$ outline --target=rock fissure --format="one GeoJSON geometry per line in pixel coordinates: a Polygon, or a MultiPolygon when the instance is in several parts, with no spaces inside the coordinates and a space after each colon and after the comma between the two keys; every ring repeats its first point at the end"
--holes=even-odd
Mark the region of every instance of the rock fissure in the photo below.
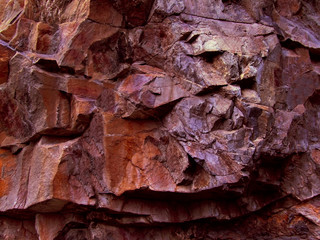
{"type": "Polygon", "coordinates": [[[195,239],[319,239],[320,213],[320,150],[319,113],[320,85],[318,53],[319,45],[319,3],[315,1],[295,0],[256,1],[188,0],[175,1],[169,0],[70,0],[66,1],[54,0],[0,0],[0,239],[9,239],[195,239]]]}

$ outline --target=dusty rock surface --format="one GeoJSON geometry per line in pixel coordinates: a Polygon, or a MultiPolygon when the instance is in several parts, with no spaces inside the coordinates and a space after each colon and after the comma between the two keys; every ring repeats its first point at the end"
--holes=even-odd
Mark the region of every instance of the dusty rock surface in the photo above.
{"type": "Polygon", "coordinates": [[[91,240],[158,239],[320,239],[320,2],[303,0],[177,0],[0,0],[0,239],[54,240],[71,239],[91,240]]]}

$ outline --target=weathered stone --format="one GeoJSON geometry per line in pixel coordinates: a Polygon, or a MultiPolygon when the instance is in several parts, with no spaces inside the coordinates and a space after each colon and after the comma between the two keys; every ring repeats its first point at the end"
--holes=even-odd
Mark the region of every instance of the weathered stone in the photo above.
{"type": "Polygon", "coordinates": [[[320,126],[320,64],[318,59],[320,46],[319,2],[300,0],[243,0],[239,1],[149,0],[67,0],[0,0],[0,239],[223,239],[320,239],[319,200],[320,126]]]}
{"type": "Polygon", "coordinates": [[[243,55],[254,56],[260,54],[263,56],[267,56],[272,47],[262,36],[270,34],[274,31],[272,28],[262,25],[258,24],[253,24],[251,28],[249,29],[247,24],[237,23],[227,23],[223,21],[219,21],[213,20],[207,24],[210,26],[200,25],[198,29],[193,32],[189,38],[189,39],[197,37],[192,44],[192,50],[191,54],[197,55],[201,54],[205,52],[217,52],[226,51],[234,54],[243,55]],[[213,30],[219,34],[212,34],[213,30]],[[206,29],[210,29],[212,31],[208,32],[207,33],[206,29]]]}
{"type": "Polygon", "coordinates": [[[43,22],[53,24],[58,24],[66,22],[80,21],[87,16],[90,1],[84,0],[86,1],[73,0],[65,2],[66,1],[53,1],[55,0],[45,1],[41,0],[39,1],[31,0],[27,2],[25,8],[25,13],[26,17],[35,21],[39,22],[43,22]]]}
{"type": "Polygon", "coordinates": [[[14,47],[15,48],[20,51],[27,51],[30,47],[32,43],[31,43],[29,38],[30,30],[32,31],[33,30],[37,27],[36,26],[35,22],[29,19],[23,18],[22,18],[18,21],[17,26],[16,33],[13,37],[10,42],[10,46],[14,47]]]}
{"type": "Polygon", "coordinates": [[[0,198],[3,200],[12,188],[13,186],[13,174],[12,174],[16,167],[16,157],[9,152],[11,151],[5,150],[1,150],[0,153],[0,157],[1,163],[0,161],[1,167],[1,169],[5,169],[3,171],[3,175],[2,175],[0,180],[1,184],[0,193],[0,198]]]}
{"type": "Polygon", "coordinates": [[[135,118],[139,118],[158,117],[161,115],[167,113],[165,108],[173,104],[178,100],[188,95],[186,91],[167,76],[163,74],[154,74],[139,74],[131,75],[122,82],[117,91],[125,99],[126,99],[131,106],[127,110],[126,114],[123,115],[123,117],[135,118]],[[157,109],[162,109],[160,113],[156,113],[157,109]]]}
{"type": "Polygon", "coordinates": [[[117,1],[113,1],[113,6],[120,12],[124,15],[125,22],[128,27],[134,27],[138,26],[143,25],[147,22],[154,0],[142,0],[134,1],[121,0],[117,1]]]}
{"type": "Polygon", "coordinates": [[[48,54],[48,55],[57,53],[58,49],[58,47],[57,43],[58,43],[60,39],[59,38],[58,26],[54,25],[53,26],[51,25],[40,22],[35,27],[34,32],[35,30],[34,37],[36,39],[32,39],[32,42],[30,48],[33,51],[37,53],[44,54],[48,54]]]}
{"type": "Polygon", "coordinates": [[[243,101],[247,102],[256,103],[260,103],[261,101],[261,100],[257,92],[251,89],[243,89],[241,92],[241,96],[243,100],[243,101]]]}
{"type": "Polygon", "coordinates": [[[21,16],[24,9],[24,1],[22,0],[15,0],[11,1],[1,1],[0,6],[1,10],[0,11],[0,21],[1,19],[0,28],[0,37],[1,39],[6,41],[10,41],[14,35],[16,31],[16,24],[19,19],[21,16]]]}
{"type": "MultiPolygon", "coordinates": [[[[317,9],[316,3],[307,3],[307,1],[301,1],[303,2],[300,6],[300,1],[290,1],[294,3],[286,5],[291,7],[289,11],[287,6],[286,9],[280,10],[280,15],[276,9],[273,10],[272,16],[274,21],[280,29],[282,34],[285,39],[291,39],[291,41],[297,42],[309,48],[319,49],[320,45],[320,39],[318,31],[314,31],[318,28],[319,21],[316,16],[313,9],[317,9]],[[298,12],[301,7],[303,13],[301,17],[297,16],[291,16],[296,14],[294,12],[298,12]],[[314,15],[308,18],[308,14],[314,15]]],[[[281,4],[282,0],[277,2],[281,4]]]]}
{"type": "Polygon", "coordinates": [[[58,65],[65,66],[73,68],[75,71],[84,72],[85,68],[84,61],[87,56],[89,48],[93,43],[97,42],[110,37],[118,31],[118,28],[113,26],[100,24],[88,20],[74,26],[69,24],[64,26],[65,28],[61,30],[65,36],[62,37],[61,42],[64,42],[60,49],[58,56],[58,65]],[[70,30],[74,31],[70,34],[70,30]]]}
{"type": "Polygon", "coordinates": [[[110,1],[92,0],[94,1],[89,1],[90,3],[90,12],[88,18],[93,21],[98,23],[105,24],[117,27],[121,27],[122,25],[123,20],[123,16],[118,12],[113,7],[110,1]]]}
{"type": "Polygon", "coordinates": [[[95,105],[95,101],[92,99],[82,98],[75,95],[74,94],[71,104],[71,125],[71,129],[75,129],[78,132],[83,132],[84,130],[89,124],[93,113],[96,108],[95,105]]]}
{"type": "Polygon", "coordinates": [[[11,156],[4,152],[4,166],[10,174],[5,179],[7,186],[11,185],[12,190],[10,191],[4,189],[2,198],[1,199],[1,207],[3,210],[24,209],[30,207],[34,208],[35,211],[47,212],[60,211],[67,202],[63,200],[67,197],[65,196],[61,197],[56,191],[54,185],[54,180],[59,173],[58,168],[60,163],[64,157],[64,153],[74,141],[69,141],[66,146],[64,139],[51,139],[44,137],[35,145],[26,147],[21,153],[18,158],[14,157],[11,164],[6,163],[6,156],[11,156]],[[25,157],[29,161],[22,162],[25,157]]]}
{"type": "Polygon", "coordinates": [[[213,2],[207,0],[200,3],[194,0],[185,0],[186,13],[206,18],[226,20],[232,22],[237,22],[254,23],[254,19],[239,5],[233,4],[235,5],[229,5],[228,2],[224,2],[220,0],[217,0],[213,2]]]}
{"type": "Polygon", "coordinates": [[[316,170],[319,166],[317,154],[317,150],[314,150],[311,156],[306,155],[308,154],[297,155],[293,156],[289,161],[285,169],[285,178],[283,179],[282,188],[286,192],[291,194],[300,200],[304,200],[312,198],[318,195],[320,190],[318,186],[319,177],[316,170]]]}
{"type": "Polygon", "coordinates": [[[14,53],[11,49],[4,46],[0,44],[0,84],[7,82],[9,74],[9,62],[10,58],[14,55],[14,53]]]}
{"type": "Polygon", "coordinates": [[[301,1],[299,0],[291,0],[288,2],[289,1],[279,0],[276,3],[276,8],[281,15],[285,17],[290,17],[293,15],[297,14],[301,7],[301,1]]]}
{"type": "Polygon", "coordinates": [[[0,226],[3,231],[1,231],[0,236],[3,239],[27,239],[34,240],[38,239],[38,236],[34,226],[34,220],[23,220],[19,219],[19,220],[14,219],[5,217],[1,217],[0,220],[0,226]]]}
{"type": "Polygon", "coordinates": [[[298,48],[293,51],[287,49],[283,49],[282,57],[283,69],[282,75],[282,79],[281,83],[284,89],[284,92],[279,94],[278,98],[280,103],[284,101],[284,105],[290,110],[296,107],[297,105],[302,104],[311,96],[316,89],[320,87],[320,82],[318,74],[312,71],[313,67],[310,58],[308,49],[302,49],[298,48]]]}
{"type": "Polygon", "coordinates": [[[260,73],[258,72],[256,79],[258,92],[261,99],[261,103],[268,106],[273,107],[279,97],[277,90],[281,84],[282,72],[281,59],[282,53],[282,49],[279,43],[277,43],[266,59],[264,63],[260,73]]]}

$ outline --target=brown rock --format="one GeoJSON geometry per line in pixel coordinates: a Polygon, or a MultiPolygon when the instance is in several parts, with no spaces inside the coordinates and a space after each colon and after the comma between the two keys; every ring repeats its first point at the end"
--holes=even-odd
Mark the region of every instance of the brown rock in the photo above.
{"type": "Polygon", "coordinates": [[[9,62],[10,58],[14,55],[14,53],[11,49],[6,47],[2,45],[0,45],[0,84],[7,82],[9,74],[9,62]]]}
{"type": "Polygon", "coordinates": [[[78,24],[74,24],[62,25],[63,28],[61,29],[63,38],[60,41],[66,43],[62,45],[58,54],[58,65],[65,66],[72,68],[83,73],[85,67],[83,64],[87,54],[89,47],[94,43],[110,37],[118,31],[118,28],[108,25],[99,24],[88,20],[78,24]],[[90,34],[88,31],[89,28],[90,34]]]}
{"type": "Polygon", "coordinates": [[[0,6],[1,10],[0,11],[0,22],[1,20],[0,27],[0,33],[1,31],[0,37],[1,39],[6,41],[10,41],[14,35],[16,30],[16,25],[17,21],[22,14],[24,6],[24,1],[22,0],[18,0],[14,1],[1,1],[0,6]]]}
{"type": "Polygon", "coordinates": [[[20,51],[26,51],[29,49],[30,49],[32,43],[29,38],[30,31],[33,31],[36,27],[36,26],[35,22],[29,19],[25,18],[20,18],[17,24],[16,34],[13,37],[10,42],[10,46],[20,51]]]}
{"type": "Polygon", "coordinates": [[[175,191],[175,185],[171,176],[167,169],[163,166],[162,166],[160,158],[162,154],[157,143],[160,139],[151,131],[159,126],[157,122],[147,121],[143,123],[127,120],[113,119],[109,114],[103,115],[103,122],[105,122],[104,131],[105,136],[103,140],[106,154],[104,175],[107,180],[108,189],[118,195],[119,195],[126,191],[142,188],[149,188],[155,191],[175,191]],[[115,154],[119,157],[116,159],[112,158],[115,154]],[[121,122],[122,128],[118,127],[121,122]],[[161,182],[157,180],[161,178],[161,182]]]}
{"type": "Polygon", "coordinates": [[[32,46],[30,46],[31,50],[38,53],[42,54],[46,54],[51,55],[49,54],[54,54],[58,51],[56,42],[59,42],[59,35],[58,28],[55,24],[54,26],[40,22],[36,26],[34,32],[35,30],[34,37],[37,39],[32,39],[32,44],[35,44],[32,46]]]}
{"type": "Polygon", "coordinates": [[[83,1],[74,0],[66,2],[62,1],[52,1],[54,0],[47,1],[39,0],[41,1],[29,0],[25,6],[25,13],[26,17],[35,21],[39,22],[43,22],[52,24],[54,23],[58,24],[60,23],[76,21],[80,21],[88,15],[89,3],[87,0],[83,1]]]}
{"type": "Polygon", "coordinates": [[[0,153],[0,165],[1,169],[4,169],[3,174],[0,180],[0,187],[1,185],[0,192],[0,199],[5,198],[5,197],[13,186],[13,177],[12,173],[16,167],[16,161],[15,156],[13,156],[10,152],[5,150],[1,150],[0,153]]]}
{"type": "Polygon", "coordinates": [[[3,230],[0,234],[1,239],[26,239],[37,240],[38,238],[37,232],[35,230],[34,225],[34,221],[30,220],[17,220],[5,217],[1,217],[0,221],[0,225],[3,230]]]}
{"type": "Polygon", "coordinates": [[[128,27],[134,27],[142,25],[144,25],[148,19],[154,0],[142,0],[134,1],[121,0],[117,1],[113,1],[113,6],[120,12],[124,15],[125,22],[128,27]]]}
{"type": "Polygon", "coordinates": [[[127,100],[130,105],[123,117],[138,118],[159,117],[167,112],[166,108],[170,107],[172,105],[180,99],[188,95],[186,91],[167,76],[161,73],[152,73],[150,74],[137,74],[131,75],[124,80],[119,87],[117,91],[123,98],[127,100]]]}
{"type": "Polygon", "coordinates": [[[257,92],[251,89],[243,89],[241,93],[243,101],[247,102],[258,103],[258,105],[261,101],[261,100],[257,92]]]}
{"type": "Polygon", "coordinates": [[[239,5],[233,4],[235,5],[229,5],[228,2],[224,2],[220,0],[212,2],[208,1],[204,1],[201,5],[200,3],[194,0],[186,0],[185,3],[186,13],[194,15],[205,18],[220,19],[232,22],[240,22],[253,23],[254,19],[239,5]]]}
{"type": "Polygon", "coordinates": [[[317,183],[319,178],[315,170],[318,166],[317,158],[316,156],[317,152],[313,150],[313,155],[309,156],[306,154],[293,156],[287,165],[285,169],[285,176],[283,180],[282,187],[283,190],[291,194],[300,200],[304,200],[312,198],[319,194],[318,183],[317,183]]]}
{"type": "Polygon", "coordinates": [[[319,2],[300,0],[245,0],[237,1],[221,0],[207,1],[137,0],[133,1],[121,0],[0,0],[0,239],[7,239],[279,239],[320,239],[319,200],[320,129],[319,45],[320,41],[319,2]]]}
{"type": "Polygon", "coordinates": [[[294,15],[300,10],[301,6],[301,1],[299,0],[292,0],[288,2],[289,1],[278,0],[276,5],[277,7],[278,12],[283,16],[286,17],[290,17],[293,15],[294,15]]]}
{"type": "Polygon", "coordinates": [[[94,1],[89,1],[90,3],[90,12],[88,18],[96,22],[103,24],[108,24],[108,25],[121,27],[122,25],[123,20],[123,16],[113,7],[111,3],[113,1],[111,1],[92,0],[94,1]]]}
{"type": "Polygon", "coordinates": [[[84,129],[89,125],[91,118],[92,113],[93,113],[96,108],[95,105],[95,101],[91,99],[83,98],[74,95],[71,104],[71,129],[75,129],[78,132],[83,132],[84,129]]]}
{"type": "Polygon", "coordinates": [[[283,65],[282,79],[282,83],[285,88],[285,92],[278,97],[283,101],[284,100],[290,111],[299,104],[303,104],[307,99],[307,98],[313,94],[314,90],[320,87],[319,77],[318,74],[312,71],[313,69],[310,58],[309,51],[305,49],[300,49],[298,48],[293,51],[285,49],[283,49],[282,59],[283,65]],[[280,98],[284,98],[283,100],[280,98]]]}

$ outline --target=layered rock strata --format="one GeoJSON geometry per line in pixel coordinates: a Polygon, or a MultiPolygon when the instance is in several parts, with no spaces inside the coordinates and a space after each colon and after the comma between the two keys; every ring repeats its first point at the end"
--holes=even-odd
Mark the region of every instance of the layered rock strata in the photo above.
{"type": "Polygon", "coordinates": [[[242,0],[236,1],[226,0],[139,0],[135,1],[113,0],[0,0],[0,239],[95,239],[320,239],[320,61],[320,5],[318,1],[294,0],[242,0]]]}

